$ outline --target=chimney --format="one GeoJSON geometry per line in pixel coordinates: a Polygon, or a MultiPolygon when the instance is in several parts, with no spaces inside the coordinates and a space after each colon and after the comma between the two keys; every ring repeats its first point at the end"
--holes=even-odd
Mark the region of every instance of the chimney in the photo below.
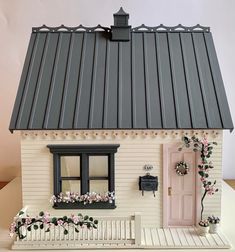
{"type": "Polygon", "coordinates": [[[130,36],[131,26],[128,25],[129,14],[124,11],[122,7],[121,7],[119,11],[113,15],[114,17],[114,24],[115,25],[111,26],[111,40],[114,41],[128,41],[130,40],[130,36]]]}

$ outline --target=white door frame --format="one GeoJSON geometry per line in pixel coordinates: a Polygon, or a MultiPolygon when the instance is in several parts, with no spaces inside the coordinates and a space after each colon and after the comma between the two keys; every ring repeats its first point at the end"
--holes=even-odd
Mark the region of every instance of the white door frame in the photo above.
{"type": "MultiPolygon", "coordinates": [[[[163,144],[163,194],[163,200],[162,198],[163,206],[163,210],[162,208],[163,214],[163,227],[165,228],[169,227],[168,222],[168,213],[169,209],[168,200],[168,157],[169,149],[175,147],[179,147],[183,144],[181,143],[171,143],[167,144],[163,144]]],[[[195,176],[196,176],[195,181],[195,191],[196,189],[195,196],[195,224],[197,225],[200,219],[200,213],[201,187],[201,182],[197,171],[196,169],[195,176]]],[[[195,163],[197,169],[198,162],[200,157],[199,153],[196,153],[196,159],[195,163]]]]}

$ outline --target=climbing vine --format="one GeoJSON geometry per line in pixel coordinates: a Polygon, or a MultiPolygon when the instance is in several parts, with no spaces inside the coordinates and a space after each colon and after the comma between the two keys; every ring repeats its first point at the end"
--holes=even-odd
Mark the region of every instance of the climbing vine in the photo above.
{"type": "Polygon", "coordinates": [[[17,236],[22,240],[26,237],[26,231],[31,232],[32,229],[36,230],[39,229],[44,229],[45,232],[50,232],[51,227],[54,226],[60,226],[62,227],[64,231],[63,230],[64,235],[68,235],[68,227],[73,227],[75,231],[75,232],[79,232],[80,228],[82,228],[85,226],[89,229],[93,229],[91,228],[97,229],[98,220],[94,220],[93,217],[85,216],[81,214],[76,215],[72,214],[70,217],[66,216],[60,217],[59,218],[55,217],[50,218],[50,214],[42,211],[35,218],[31,218],[30,216],[22,217],[25,213],[22,211],[20,211],[12,224],[11,223],[10,230],[10,234],[11,238],[14,234],[17,236]]]}
{"type": "Polygon", "coordinates": [[[184,148],[193,148],[193,151],[198,152],[200,152],[200,156],[201,160],[199,164],[198,165],[198,172],[204,191],[202,195],[201,202],[201,221],[202,219],[204,208],[204,200],[207,194],[208,195],[212,195],[217,192],[218,192],[218,188],[216,188],[216,180],[213,181],[209,180],[209,174],[210,170],[214,168],[212,161],[210,159],[213,153],[213,146],[218,144],[215,142],[208,142],[207,138],[205,137],[201,140],[195,136],[194,136],[190,138],[186,136],[184,136],[182,140],[183,140],[183,146],[179,148],[179,152],[180,151],[184,148]]]}

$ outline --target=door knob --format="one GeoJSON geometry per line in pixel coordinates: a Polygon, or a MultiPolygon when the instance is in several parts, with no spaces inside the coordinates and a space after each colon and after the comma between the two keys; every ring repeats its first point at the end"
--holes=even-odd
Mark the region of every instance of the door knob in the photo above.
{"type": "Polygon", "coordinates": [[[168,196],[171,196],[172,194],[172,187],[168,187],[168,196]]]}

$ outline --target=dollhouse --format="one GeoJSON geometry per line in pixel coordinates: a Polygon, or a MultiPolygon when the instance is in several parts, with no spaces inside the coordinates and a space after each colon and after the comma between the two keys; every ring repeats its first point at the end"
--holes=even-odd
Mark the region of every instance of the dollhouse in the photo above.
{"type": "Polygon", "coordinates": [[[214,147],[212,159],[214,167],[210,172],[210,178],[216,181],[216,193],[205,198],[203,218],[213,215],[220,217],[221,210],[222,144],[222,130],[233,130],[233,125],[212,37],[210,28],[198,25],[191,27],[179,25],[170,28],[163,25],[152,27],[143,25],[133,28],[129,23],[129,15],[121,8],[114,16],[114,24],[109,27],[98,26],[89,28],[81,25],[74,27],[49,27],[45,25],[33,28],[10,123],[10,131],[21,131],[21,144],[23,209],[16,219],[22,221],[22,237],[17,236],[12,249],[143,248],[186,248],[190,247],[229,248],[229,243],[221,232],[202,237],[197,235],[197,226],[201,218],[201,209],[202,185],[197,171],[201,156],[191,148],[178,149],[182,144],[182,137],[187,140],[196,138],[218,143],[214,147]],[[34,219],[41,218],[43,224],[26,227],[29,216],[34,219]],[[78,222],[84,223],[90,218],[85,228],[79,228],[78,222]],[[74,217],[78,212],[82,214],[79,221],[74,217]],[[87,215],[93,217],[81,217],[87,215]]]}

